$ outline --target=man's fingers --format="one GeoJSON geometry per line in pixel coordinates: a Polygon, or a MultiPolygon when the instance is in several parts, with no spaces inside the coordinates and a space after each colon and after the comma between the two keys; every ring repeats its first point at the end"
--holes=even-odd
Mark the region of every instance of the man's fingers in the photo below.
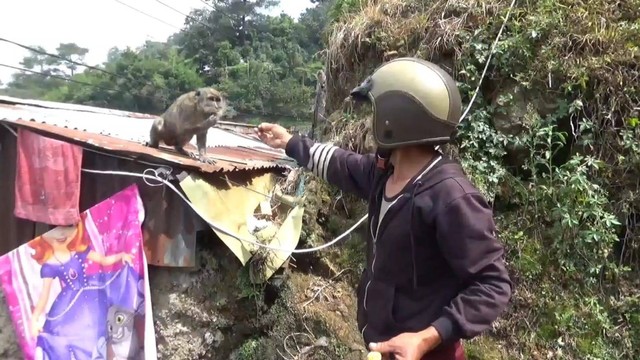
{"type": "Polygon", "coordinates": [[[275,126],[275,124],[269,123],[260,123],[262,124],[258,125],[258,130],[262,132],[267,131],[272,131],[275,126]]]}
{"type": "Polygon", "coordinates": [[[384,342],[374,343],[369,343],[369,349],[372,351],[376,351],[381,353],[382,354],[392,353],[394,349],[393,344],[392,344],[388,341],[384,342]]]}

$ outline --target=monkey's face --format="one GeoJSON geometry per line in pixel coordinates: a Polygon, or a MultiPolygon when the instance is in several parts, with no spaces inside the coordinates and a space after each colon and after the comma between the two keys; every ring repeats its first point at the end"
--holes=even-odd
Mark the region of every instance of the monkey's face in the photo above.
{"type": "Polygon", "coordinates": [[[218,117],[222,116],[226,110],[227,105],[226,103],[226,99],[220,92],[215,89],[211,88],[204,88],[196,90],[195,94],[197,98],[198,107],[207,117],[214,115],[218,117]]]}

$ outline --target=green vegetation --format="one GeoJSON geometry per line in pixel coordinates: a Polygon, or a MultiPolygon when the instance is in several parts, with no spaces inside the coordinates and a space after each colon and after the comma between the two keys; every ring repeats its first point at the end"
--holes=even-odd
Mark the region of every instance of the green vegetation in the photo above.
{"type": "MultiPolygon", "coordinates": [[[[315,72],[324,66],[318,54],[322,47],[320,35],[326,22],[327,4],[321,4],[307,10],[296,20],[287,15],[268,16],[261,13],[279,1],[256,0],[250,1],[226,0],[210,2],[208,6],[193,11],[185,21],[183,29],[169,38],[167,42],[147,42],[136,49],[112,49],[100,70],[84,68],[47,55],[33,53],[21,62],[22,67],[48,76],[31,73],[18,73],[1,93],[14,96],[83,104],[156,114],[160,114],[180,94],[203,85],[214,85],[226,93],[233,107],[230,117],[243,121],[276,121],[291,125],[301,121],[310,122],[315,85],[315,72]]],[[[61,44],[53,54],[81,63],[88,50],[75,44],[61,44]]],[[[25,44],[44,52],[52,50],[25,44]]]]}
{"type": "MultiPolygon", "coordinates": [[[[495,208],[500,236],[508,248],[507,258],[516,287],[511,306],[490,333],[466,344],[470,359],[635,359],[640,358],[640,179],[640,88],[638,66],[640,59],[640,0],[605,1],[531,0],[516,3],[478,95],[459,133],[456,145],[446,150],[458,158],[495,208]]],[[[510,2],[465,0],[322,0],[296,20],[284,15],[272,17],[257,13],[272,2],[226,0],[193,12],[182,30],[164,43],[148,42],[137,49],[114,49],[103,67],[108,73],[77,68],[64,62],[36,54],[24,59],[23,67],[90,85],[30,74],[18,74],[3,92],[16,96],[50,99],[160,114],[178,94],[204,84],[218,86],[229,95],[237,118],[253,122],[268,120],[297,126],[310,119],[316,71],[328,63],[328,103],[331,126],[324,136],[356,151],[370,150],[367,112],[342,101],[349,90],[382,61],[397,56],[419,56],[440,64],[458,80],[466,102],[471,99],[510,2]],[[326,58],[319,55],[326,48],[326,58]]],[[[333,325],[329,303],[321,303],[309,318],[302,315],[311,309],[299,309],[311,277],[295,271],[277,302],[261,315],[269,336],[248,339],[238,351],[238,359],[257,359],[260,353],[277,356],[287,335],[296,332],[331,337],[330,345],[318,351],[340,357],[359,337],[333,325]]],[[[362,203],[314,180],[306,187],[309,194],[302,239],[304,245],[317,245],[339,234],[355,222],[366,210],[362,203]]],[[[346,267],[352,270],[334,281],[348,280],[351,285],[362,268],[362,242],[356,233],[340,247],[314,256],[335,273],[346,267]]],[[[87,50],[71,44],[60,44],[58,54],[81,61],[87,50]]],[[[243,285],[244,296],[262,302],[255,290],[243,285]]],[[[351,319],[350,312],[340,310],[342,319],[351,319]]],[[[340,299],[353,299],[343,291],[340,299]]]]}
{"type": "MultiPolygon", "coordinates": [[[[496,344],[501,344],[509,358],[526,359],[547,357],[569,359],[635,359],[640,357],[640,307],[638,214],[640,210],[640,193],[637,182],[640,170],[638,115],[640,100],[637,65],[640,55],[640,1],[594,2],[544,0],[521,2],[513,11],[474,106],[460,129],[457,147],[448,151],[459,157],[474,181],[494,204],[501,237],[508,247],[507,257],[517,288],[509,311],[496,325],[495,332],[467,345],[474,358],[496,359],[496,344]]],[[[334,19],[329,40],[330,82],[330,109],[338,110],[336,117],[353,116],[354,111],[341,105],[345,92],[388,55],[415,55],[440,63],[456,77],[467,102],[475,89],[490,50],[508,8],[509,2],[387,0],[383,1],[340,1],[345,5],[339,17],[334,19]],[[348,78],[336,76],[342,73],[356,74],[348,78]]],[[[354,134],[345,141],[352,144],[365,142],[353,129],[353,121],[338,121],[333,134],[354,134]]]]}

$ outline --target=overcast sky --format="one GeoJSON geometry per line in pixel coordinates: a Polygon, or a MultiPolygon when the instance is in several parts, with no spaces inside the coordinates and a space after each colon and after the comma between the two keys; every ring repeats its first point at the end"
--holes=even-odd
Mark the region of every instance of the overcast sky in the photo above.
{"type": "MultiPolygon", "coordinates": [[[[85,64],[96,65],[105,61],[108,50],[115,46],[122,48],[128,46],[135,47],[140,45],[146,40],[164,41],[169,36],[180,28],[184,22],[184,16],[154,0],[19,0],[13,1],[5,0],[0,13],[0,37],[30,46],[37,45],[43,46],[49,53],[55,53],[55,48],[62,42],[73,42],[90,50],[85,59],[85,64]],[[117,2],[122,2],[173,25],[169,26],[161,22],[148,17],[117,2]]],[[[29,51],[4,42],[0,42],[0,63],[17,67],[21,67],[19,63],[23,57],[29,55],[29,51]]],[[[309,0],[281,0],[279,7],[269,12],[277,14],[283,11],[296,19],[302,11],[311,6],[309,0]]],[[[206,7],[201,0],[160,0],[164,3],[187,15],[191,9],[206,7]]],[[[13,70],[0,67],[0,80],[5,84],[10,81],[13,70]]]]}

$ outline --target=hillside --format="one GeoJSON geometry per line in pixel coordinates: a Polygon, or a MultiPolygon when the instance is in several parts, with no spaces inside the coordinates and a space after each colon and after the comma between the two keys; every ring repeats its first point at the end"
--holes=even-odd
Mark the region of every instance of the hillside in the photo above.
{"type": "MultiPolygon", "coordinates": [[[[492,332],[466,346],[475,359],[507,358],[516,359],[560,358],[567,359],[634,359],[640,356],[639,216],[640,134],[637,123],[640,110],[640,87],[637,64],[640,59],[640,1],[635,0],[612,3],[605,1],[533,1],[517,3],[512,10],[470,113],[460,126],[456,144],[447,151],[460,159],[469,175],[491,201],[496,213],[501,238],[508,248],[507,260],[517,287],[508,313],[499,320],[492,332]]],[[[510,1],[425,1],[409,0],[368,1],[339,1],[335,8],[328,38],[329,92],[332,126],[326,133],[354,149],[367,149],[370,143],[362,130],[368,128],[367,112],[342,102],[352,87],[381,62],[398,56],[417,56],[438,63],[458,81],[466,104],[474,92],[493,43],[509,9],[510,1]]]]}

